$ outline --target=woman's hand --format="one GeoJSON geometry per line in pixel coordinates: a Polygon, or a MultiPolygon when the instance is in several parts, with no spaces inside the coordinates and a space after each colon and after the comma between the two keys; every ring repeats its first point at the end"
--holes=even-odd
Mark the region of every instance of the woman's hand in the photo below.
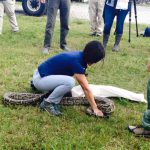
{"type": "Polygon", "coordinates": [[[104,117],[104,115],[102,111],[97,108],[93,110],[96,116],[100,117],[104,117]]]}
{"type": "Polygon", "coordinates": [[[93,111],[94,111],[95,115],[99,117],[103,117],[104,116],[102,111],[97,108],[97,104],[96,103],[92,92],[90,88],[87,80],[85,76],[86,75],[76,74],[74,75],[77,80],[81,86],[87,99],[91,106],[93,111]]]}

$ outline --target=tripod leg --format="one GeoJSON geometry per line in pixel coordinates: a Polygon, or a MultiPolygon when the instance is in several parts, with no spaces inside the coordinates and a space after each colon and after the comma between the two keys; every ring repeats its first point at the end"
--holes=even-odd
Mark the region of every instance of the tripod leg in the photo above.
{"type": "Polygon", "coordinates": [[[138,29],[137,16],[137,11],[136,4],[136,0],[133,0],[134,6],[135,19],[136,25],[136,30],[137,38],[139,34],[138,33],[138,29]]]}
{"type": "MultiPolygon", "coordinates": [[[[130,44],[131,40],[131,12],[132,8],[129,12],[129,37],[128,41],[130,44]]],[[[133,5],[132,4],[131,0],[130,1],[130,5],[133,5]]],[[[132,7],[133,6],[131,6],[131,7],[132,7]]]]}

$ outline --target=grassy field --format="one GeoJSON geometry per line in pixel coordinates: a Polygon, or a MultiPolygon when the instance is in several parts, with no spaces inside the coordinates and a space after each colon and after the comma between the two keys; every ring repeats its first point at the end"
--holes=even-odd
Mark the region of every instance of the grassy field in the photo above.
{"type": "MultiPolygon", "coordinates": [[[[38,18],[25,16],[18,16],[18,21],[20,28],[20,33],[11,33],[8,21],[5,16],[4,27],[4,33],[0,37],[0,122],[0,150],[80,150],[150,150],[150,143],[148,139],[138,138],[128,132],[127,127],[130,124],[140,124],[143,113],[146,108],[146,104],[136,103],[120,98],[115,100],[116,110],[111,116],[109,120],[101,119],[90,117],[85,114],[85,107],[82,106],[78,107],[61,107],[64,114],[62,117],[51,117],[45,112],[41,112],[39,108],[30,106],[26,107],[22,106],[4,106],[2,102],[3,96],[4,93],[9,91],[26,92],[31,92],[29,83],[32,77],[33,72],[36,68],[38,64],[50,56],[52,56],[61,52],[59,48],[59,22],[57,22],[54,34],[52,52],[48,55],[42,55],[41,50],[43,43],[44,30],[45,30],[46,17],[42,17],[38,18]]],[[[128,25],[125,25],[125,30],[123,38],[120,45],[121,51],[117,53],[114,53],[110,50],[114,42],[114,37],[112,33],[106,52],[106,57],[103,66],[100,62],[92,68],[88,69],[89,76],[88,77],[89,83],[107,85],[111,85],[130,90],[134,92],[144,93],[146,98],[146,86],[149,76],[146,70],[146,65],[150,50],[150,43],[149,38],[136,38],[135,31],[135,25],[132,26],[132,41],[130,45],[128,42],[128,25]]],[[[89,24],[87,21],[77,20],[72,20],[70,23],[70,30],[68,38],[68,46],[75,50],[82,50],[86,43],[91,40],[98,40],[102,41],[102,37],[91,37],[88,35],[89,31],[89,24]]],[[[138,30],[143,31],[146,26],[140,25],[138,30]]],[[[113,34],[114,29],[112,31],[113,34]]]]}

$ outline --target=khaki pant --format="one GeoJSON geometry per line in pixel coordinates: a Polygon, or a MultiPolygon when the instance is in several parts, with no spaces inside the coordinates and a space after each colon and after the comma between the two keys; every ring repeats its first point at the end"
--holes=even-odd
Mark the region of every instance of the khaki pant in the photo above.
{"type": "Polygon", "coordinates": [[[8,0],[4,1],[0,1],[0,35],[2,32],[3,22],[3,18],[4,12],[5,10],[5,12],[9,18],[10,26],[11,24],[12,31],[14,31],[14,32],[19,30],[15,14],[15,0],[8,0]]]}
{"type": "Polygon", "coordinates": [[[100,33],[103,32],[103,16],[102,18],[104,4],[104,0],[89,0],[89,14],[91,26],[91,32],[95,33],[94,32],[100,33]]]}

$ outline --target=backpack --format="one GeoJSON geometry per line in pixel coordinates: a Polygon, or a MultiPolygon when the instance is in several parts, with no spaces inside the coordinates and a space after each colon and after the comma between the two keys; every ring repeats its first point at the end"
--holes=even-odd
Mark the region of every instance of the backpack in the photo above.
{"type": "Polygon", "coordinates": [[[150,37],[150,27],[147,27],[144,32],[144,35],[142,36],[146,37],[150,37]]]}

